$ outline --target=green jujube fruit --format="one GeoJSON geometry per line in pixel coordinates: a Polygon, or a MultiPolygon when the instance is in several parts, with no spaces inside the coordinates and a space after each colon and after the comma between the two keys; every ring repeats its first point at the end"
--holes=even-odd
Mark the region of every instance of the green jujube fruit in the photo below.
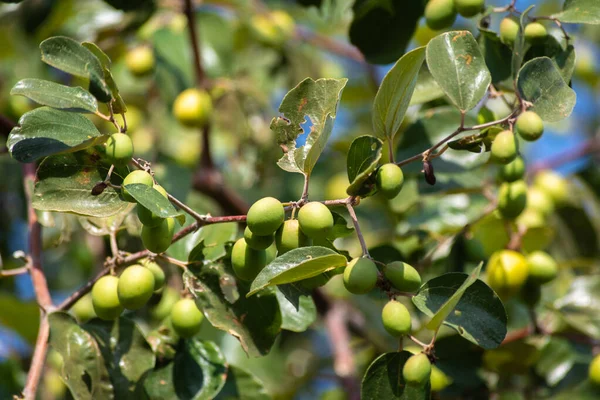
{"type": "Polygon", "coordinates": [[[504,164],[508,164],[516,158],[518,154],[518,144],[514,133],[508,130],[500,132],[493,141],[491,148],[491,155],[493,160],[499,163],[504,164]]]}
{"type": "Polygon", "coordinates": [[[343,274],[345,287],[350,292],[356,294],[366,294],[375,288],[378,276],[378,269],[371,259],[359,257],[361,258],[356,258],[350,261],[346,267],[343,274]]]}
{"type": "Polygon", "coordinates": [[[501,21],[499,29],[500,31],[500,38],[502,42],[511,47],[512,47],[516,40],[519,30],[519,22],[515,19],[511,17],[506,17],[501,21]]]}
{"type": "Polygon", "coordinates": [[[131,159],[134,152],[133,143],[131,139],[127,134],[121,133],[115,133],[108,138],[106,142],[106,153],[109,158],[114,164],[123,165],[127,164],[131,159]]]}
{"type": "Polygon", "coordinates": [[[194,300],[185,298],[178,301],[173,305],[171,312],[171,324],[178,335],[184,338],[188,338],[196,335],[200,330],[204,316],[200,310],[197,307],[194,300]]]}
{"type": "Polygon", "coordinates": [[[309,202],[300,208],[298,215],[298,221],[300,228],[305,235],[313,239],[320,239],[325,238],[330,234],[334,224],[333,216],[327,206],[319,202],[309,202]]]}
{"type": "Polygon", "coordinates": [[[498,199],[498,210],[504,219],[513,219],[519,216],[525,208],[527,204],[527,186],[523,180],[519,180],[511,183],[507,182],[502,184],[499,190],[498,199]]]}
{"type": "Polygon", "coordinates": [[[517,157],[512,161],[506,165],[502,165],[499,171],[499,179],[505,182],[513,182],[517,180],[522,179],[525,173],[525,165],[524,161],[521,157],[517,157]]]}
{"type": "Polygon", "coordinates": [[[396,261],[386,265],[383,270],[385,278],[390,281],[390,282],[394,288],[401,292],[415,292],[421,285],[422,281],[419,272],[409,264],[400,261],[396,261]]]}
{"type": "Polygon", "coordinates": [[[479,13],[483,10],[485,1],[483,0],[454,0],[454,2],[457,12],[462,16],[466,18],[471,18],[479,13]]]}
{"type": "Polygon", "coordinates": [[[411,317],[409,312],[403,304],[395,300],[391,300],[382,308],[382,321],[385,329],[391,336],[398,337],[409,334],[411,330],[411,317]]]}
{"type": "Polygon", "coordinates": [[[284,208],[280,201],[272,197],[265,197],[254,203],[250,208],[247,214],[246,223],[251,232],[257,235],[265,236],[274,234],[284,221],[285,215],[284,208]]]}
{"type": "Polygon", "coordinates": [[[70,312],[73,314],[79,323],[84,323],[97,316],[93,304],[92,295],[88,293],[77,301],[71,308],[70,312]]]}
{"type": "Polygon", "coordinates": [[[528,280],[538,284],[545,284],[555,279],[558,274],[558,265],[554,259],[547,253],[542,251],[535,251],[526,256],[529,270],[528,280]]]}
{"type": "Polygon", "coordinates": [[[176,119],[183,125],[190,127],[202,127],[208,122],[211,117],[213,110],[212,100],[210,96],[206,91],[193,88],[189,89],[186,89],[177,96],[173,104],[173,113],[176,119]]]}
{"type": "Polygon", "coordinates": [[[531,22],[525,26],[524,33],[524,37],[526,41],[532,44],[542,44],[548,39],[548,34],[547,30],[544,25],[538,22],[531,22]]]}
{"type": "Polygon", "coordinates": [[[452,26],[457,16],[457,12],[455,7],[454,0],[430,0],[426,5],[424,13],[427,26],[433,30],[441,30],[452,26]]]}
{"type": "Polygon", "coordinates": [[[114,320],[122,313],[123,307],[120,303],[117,290],[119,278],[109,275],[101,278],[93,285],[91,293],[94,310],[96,314],[100,319],[107,320],[114,320]]]}
{"type": "Polygon", "coordinates": [[[305,235],[300,228],[298,220],[287,220],[278,230],[275,237],[276,244],[279,256],[280,255],[284,254],[293,249],[301,247],[309,246],[312,244],[312,240],[305,235]]]}
{"type": "MultiPolygon", "coordinates": [[[[154,227],[160,224],[164,219],[156,215],[146,208],[139,204],[137,206],[137,214],[140,221],[144,226],[154,227]]],[[[168,199],[168,195],[166,190],[161,186],[156,184],[152,187],[164,196],[164,197],[168,199]]]]}
{"type": "Polygon", "coordinates": [[[117,290],[120,304],[130,310],[136,310],[141,308],[145,305],[152,295],[155,289],[155,282],[153,273],[147,268],[140,265],[132,265],[124,270],[119,278],[117,290]]]}
{"type": "Polygon", "coordinates": [[[403,366],[402,373],[404,380],[408,385],[423,386],[429,381],[432,367],[430,360],[423,352],[410,357],[403,366]]]}
{"type": "Polygon", "coordinates": [[[174,234],[175,222],[173,218],[165,218],[160,224],[155,227],[142,226],[141,236],[142,242],[145,248],[150,251],[157,254],[161,253],[167,250],[171,244],[174,234]]]}
{"type": "Polygon", "coordinates": [[[153,186],[154,181],[152,177],[148,172],[141,170],[134,170],[128,174],[125,178],[122,183],[122,195],[125,200],[131,202],[136,202],[136,200],[128,193],[126,189],[126,185],[135,184],[143,184],[147,186],[153,186]]]}
{"type": "Polygon", "coordinates": [[[268,248],[273,243],[274,239],[274,235],[270,235],[262,236],[254,234],[247,226],[244,231],[244,238],[248,246],[256,250],[264,250],[268,248]]]}
{"type": "Polygon", "coordinates": [[[153,274],[155,283],[154,288],[155,292],[160,290],[164,286],[166,278],[164,270],[162,269],[160,265],[153,261],[146,259],[140,263],[149,270],[153,274]]]}
{"type": "Polygon", "coordinates": [[[266,265],[266,250],[255,250],[248,246],[244,238],[241,239],[237,240],[232,249],[231,256],[231,261],[233,269],[237,277],[245,281],[252,281],[266,265]]]}
{"type": "Polygon", "coordinates": [[[403,173],[400,167],[393,163],[388,163],[381,166],[377,172],[376,179],[376,184],[379,192],[388,199],[393,199],[399,194],[402,188],[404,181],[403,173]]]}
{"type": "Polygon", "coordinates": [[[532,111],[526,111],[520,115],[517,119],[515,127],[517,132],[521,138],[527,141],[534,141],[538,139],[542,136],[544,130],[544,126],[543,122],[541,118],[538,114],[532,111]]]}

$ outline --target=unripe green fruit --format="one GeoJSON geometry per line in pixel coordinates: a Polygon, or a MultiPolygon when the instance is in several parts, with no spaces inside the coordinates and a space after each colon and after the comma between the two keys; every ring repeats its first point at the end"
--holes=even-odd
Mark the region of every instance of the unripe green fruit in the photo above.
{"type": "Polygon", "coordinates": [[[91,294],[87,294],[80,299],[72,306],[71,311],[79,323],[84,323],[97,316],[95,313],[91,294]]]}
{"type": "Polygon", "coordinates": [[[265,250],[266,254],[266,263],[267,265],[273,261],[277,256],[277,248],[275,243],[274,243],[265,250]]]}
{"type": "Polygon", "coordinates": [[[154,278],[154,292],[158,291],[164,286],[166,278],[164,271],[157,263],[147,259],[143,260],[141,264],[149,270],[153,274],[154,278]]]}
{"type": "Polygon", "coordinates": [[[317,202],[310,202],[301,207],[298,213],[298,220],[300,228],[304,234],[313,239],[321,239],[327,237],[333,228],[334,223],[333,216],[328,208],[324,204],[317,202]]]}
{"type": "Polygon", "coordinates": [[[525,173],[525,163],[521,157],[516,157],[514,160],[507,164],[502,166],[499,171],[499,177],[502,181],[507,182],[513,182],[522,179],[525,173]]]}
{"type": "Polygon", "coordinates": [[[388,199],[393,199],[398,195],[402,188],[404,181],[403,173],[400,167],[393,163],[389,163],[380,167],[377,173],[376,182],[378,190],[388,199]]]}
{"type": "Polygon", "coordinates": [[[502,20],[500,24],[500,38],[502,42],[511,47],[516,40],[519,30],[519,22],[513,18],[507,17],[502,20]]]}
{"type": "MultiPolygon", "coordinates": [[[[139,204],[137,206],[137,214],[140,221],[144,226],[155,227],[161,223],[165,219],[156,215],[146,208],[139,204]]],[[[162,186],[154,184],[153,188],[163,195],[163,197],[168,199],[168,195],[166,190],[162,186]]]]}
{"type": "Polygon", "coordinates": [[[551,214],[554,210],[554,204],[552,200],[548,194],[540,189],[535,187],[531,187],[528,191],[527,198],[527,206],[541,214],[543,216],[547,216],[551,214]]]}
{"type": "Polygon", "coordinates": [[[382,310],[382,319],[384,327],[389,334],[395,337],[398,337],[409,334],[411,330],[411,317],[409,312],[403,304],[395,300],[391,300],[386,304],[382,310]]]}
{"type": "Polygon", "coordinates": [[[344,271],[343,278],[344,276],[344,285],[349,292],[356,294],[365,294],[371,291],[376,286],[378,275],[378,271],[376,265],[369,258],[356,258],[350,261],[344,271]]]}
{"type": "Polygon", "coordinates": [[[415,292],[421,285],[422,281],[419,272],[409,264],[400,261],[396,261],[386,265],[383,271],[385,276],[390,282],[394,288],[402,292],[415,292]]]}
{"type": "Polygon", "coordinates": [[[526,111],[520,115],[517,119],[516,124],[516,129],[518,134],[525,140],[530,141],[534,141],[538,139],[542,136],[544,129],[544,125],[542,120],[536,112],[530,111],[526,111]]]}
{"type": "Polygon", "coordinates": [[[128,174],[125,178],[122,183],[122,192],[123,198],[127,201],[131,202],[135,202],[135,199],[129,194],[125,188],[126,185],[133,184],[143,184],[147,186],[152,186],[154,182],[152,176],[148,172],[141,170],[134,170],[128,174]]]}
{"type": "Polygon", "coordinates": [[[155,61],[154,55],[152,49],[146,46],[141,46],[133,49],[127,53],[125,60],[126,65],[128,69],[133,75],[138,76],[143,76],[148,74],[152,71],[154,67],[155,61]]]}
{"type": "Polygon", "coordinates": [[[238,240],[237,240],[232,249],[231,258],[232,267],[237,277],[245,281],[252,281],[265,266],[266,264],[266,250],[255,250],[248,246],[243,238],[238,240]]]}
{"type": "Polygon", "coordinates": [[[291,250],[301,247],[310,246],[313,241],[309,238],[301,231],[298,220],[287,220],[278,230],[275,237],[278,254],[281,255],[286,253],[291,250]]]}
{"type": "Polygon", "coordinates": [[[525,208],[527,204],[527,186],[523,180],[519,180],[511,183],[507,182],[501,185],[498,196],[498,210],[504,219],[513,219],[519,216],[525,208]]]}
{"type": "Polygon", "coordinates": [[[115,133],[110,136],[107,140],[106,145],[106,154],[114,164],[123,165],[127,164],[131,159],[134,151],[133,146],[132,140],[127,134],[119,133],[115,133]]]}
{"type": "Polygon", "coordinates": [[[274,234],[284,221],[285,217],[285,212],[283,206],[280,201],[272,197],[266,197],[259,200],[252,205],[248,211],[246,223],[251,232],[257,235],[265,236],[274,234]]]}
{"type": "Polygon", "coordinates": [[[462,17],[469,18],[474,16],[481,12],[483,9],[485,1],[483,0],[453,0],[457,11],[462,17]]]}
{"type": "Polygon", "coordinates": [[[112,320],[118,317],[123,312],[123,307],[119,300],[117,287],[118,287],[119,278],[109,275],[101,278],[93,285],[91,293],[94,310],[96,314],[100,319],[107,320],[112,320]]]}
{"type": "MultiPolygon", "coordinates": [[[[542,227],[546,225],[546,220],[544,215],[538,211],[530,207],[526,207],[526,209],[520,214],[516,220],[517,225],[526,227],[527,229],[536,228],[542,227]]],[[[529,193],[528,195],[528,204],[529,202],[529,193]]]]}
{"type": "Polygon", "coordinates": [[[407,385],[422,386],[426,384],[430,379],[432,365],[427,355],[421,353],[411,356],[405,363],[402,370],[403,378],[407,385]]]}
{"type": "Polygon", "coordinates": [[[141,236],[142,242],[145,248],[150,251],[157,254],[161,253],[167,250],[171,244],[174,233],[175,222],[173,218],[165,218],[160,224],[155,227],[142,226],[141,236]]]}
{"type": "Polygon", "coordinates": [[[270,235],[262,236],[254,234],[247,226],[244,231],[244,238],[248,246],[256,250],[264,250],[268,248],[273,243],[274,239],[274,235],[270,235]]]}
{"type": "Polygon", "coordinates": [[[452,384],[452,379],[449,377],[440,369],[434,365],[432,367],[430,379],[431,391],[436,392],[441,391],[452,384]]]}
{"type": "Polygon", "coordinates": [[[132,265],[124,270],[121,275],[118,282],[118,292],[119,302],[126,308],[130,310],[136,310],[142,308],[150,298],[155,289],[154,288],[155,283],[154,276],[150,270],[140,265],[132,265]]]}
{"type": "Polygon", "coordinates": [[[596,355],[590,364],[588,372],[588,376],[589,380],[593,385],[600,386],[600,355],[596,355]]]}
{"type": "Polygon", "coordinates": [[[555,172],[549,170],[545,170],[537,174],[534,180],[534,186],[540,189],[551,197],[555,205],[563,204],[569,198],[569,189],[567,181],[555,172]]]}
{"type": "Polygon", "coordinates": [[[508,130],[506,130],[499,133],[495,138],[493,142],[491,147],[491,151],[492,159],[497,162],[503,164],[508,164],[516,158],[518,154],[518,144],[514,133],[508,130]]]}
{"type": "Polygon", "coordinates": [[[158,303],[150,309],[150,315],[156,320],[161,321],[169,315],[175,303],[179,300],[180,296],[179,292],[171,287],[167,286],[162,292],[161,297],[158,303]]]}
{"type": "Polygon", "coordinates": [[[526,41],[533,44],[542,44],[548,39],[548,34],[547,30],[544,25],[538,22],[531,22],[525,27],[524,32],[524,36],[526,41]]]}
{"type": "Polygon", "coordinates": [[[487,279],[489,286],[497,292],[501,297],[506,298],[518,292],[527,280],[528,274],[528,264],[526,258],[521,254],[512,250],[501,250],[492,254],[488,262],[487,269],[487,279]]]}
{"type": "Polygon", "coordinates": [[[203,90],[193,89],[187,89],[180,93],[175,100],[173,107],[173,113],[177,120],[183,125],[191,127],[201,127],[205,125],[211,117],[213,110],[212,101],[209,94],[203,90]]]}
{"type": "Polygon", "coordinates": [[[558,265],[554,259],[547,253],[542,251],[534,251],[527,256],[528,267],[529,271],[529,280],[535,283],[544,284],[555,279],[558,274],[558,265]]]}
{"type": "Polygon", "coordinates": [[[182,299],[175,303],[171,311],[171,323],[176,333],[183,338],[188,338],[194,336],[199,332],[204,316],[198,308],[193,299],[182,299]]]}
{"type": "Polygon", "coordinates": [[[454,0],[430,0],[426,5],[424,14],[426,19],[427,26],[433,30],[439,30],[447,28],[453,25],[457,15],[457,12],[455,7],[454,0]]]}

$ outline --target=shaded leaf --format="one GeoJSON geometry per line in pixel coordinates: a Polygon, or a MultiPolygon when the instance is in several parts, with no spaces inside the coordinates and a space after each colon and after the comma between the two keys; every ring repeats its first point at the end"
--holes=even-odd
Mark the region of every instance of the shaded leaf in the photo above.
{"type": "Polygon", "coordinates": [[[439,86],[427,68],[423,67],[419,73],[412,97],[409,106],[425,103],[444,97],[444,91],[439,86]]]}
{"type": "Polygon", "coordinates": [[[330,240],[334,240],[338,238],[345,237],[349,235],[354,232],[354,227],[349,225],[345,218],[340,214],[334,211],[331,211],[334,220],[334,224],[331,233],[326,238],[330,240]]]}
{"type": "Polygon", "coordinates": [[[188,261],[200,261],[207,260],[214,261],[222,257],[226,254],[225,244],[235,239],[238,231],[238,224],[234,222],[228,223],[209,225],[200,228],[191,238],[190,244],[197,243],[194,247],[188,246],[185,254],[189,254],[188,261]]]}
{"type": "Polygon", "coordinates": [[[281,328],[287,330],[295,332],[305,332],[316,319],[316,306],[311,296],[300,296],[298,307],[288,300],[286,296],[281,292],[278,289],[276,293],[282,317],[282,323],[281,328]]]}
{"type": "Polygon", "coordinates": [[[376,169],[379,162],[382,156],[383,142],[379,139],[373,136],[365,135],[354,139],[347,154],[347,172],[350,185],[347,189],[348,195],[358,195],[365,196],[371,193],[375,190],[375,182],[369,182],[372,184],[364,187],[365,183],[376,169]]]}
{"type": "Polygon", "coordinates": [[[522,66],[525,55],[529,47],[529,43],[525,39],[524,34],[524,30],[528,22],[528,13],[536,6],[532,5],[523,12],[519,18],[519,29],[513,46],[512,59],[512,77],[516,80],[518,72],[522,66]]]}
{"type": "Polygon", "coordinates": [[[531,46],[527,52],[525,57],[525,61],[540,57],[548,57],[555,63],[563,78],[566,83],[569,83],[573,74],[575,66],[575,51],[573,45],[568,45],[565,49],[562,46],[554,36],[549,35],[543,44],[531,46]]]}
{"type": "Polygon", "coordinates": [[[595,0],[565,0],[562,11],[553,15],[553,17],[559,19],[561,23],[573,23],[596,24],[600,24],[600,3],[595,0]]]}
{"type": "Polygon", "coordinates": [[[21,95],[27,97],[39,104],[58,109],[63,109],[69,111],[86,112],[95,113],[98,109],[97,101],[91,94],[81,87],[71,87],[44,80],[31,78],[20,80],[11,90],[10,95],[21,95]]]}
{"type": "Polygon", "coordinates": [[[127,111],[126,105],[120,94],[118,87],[112,75],[111,69],[111,60],[96,44],[89,42],[83,42],[82,45],[93,53],[97,57],[101,64],[106,82],[111,92],[113,100],[112,106],[114,114],[121,114],[127,111]]]}
{"type": "Polygon", "coordinates": [[[368,400],[394,399],[401,400],[425,400],[430,398],[430,382],[421,387],[414,385],[407,385],[404,381],[402,369],[407,360],[413,355],[407,351],[401,352],[396,352],[384,353],[374,360],[368,368],[363,378],[361,388],[361,400],[368,400]]]}
{"type": "Polygon", "coordinates": [[[490,72],[492,81],[494,83],[499,83],[511,78],[511,63],[507,60],[510,60],[512,56],[512,52],[506,45],[501,42],[499,37],[495,32],[486,30],[481,30],[481,34],[478,41],[480,48],[490,72]]]}
{"type": "Polygon", "coordinates": [[[242,368],[233,365],[229,367],[226,383],[221,392],[216,397],[217,400],[229,400],[233,399],[242,400],[270,400],[272,396],[269,396],[262,383],[254,375],[242,368]]]}

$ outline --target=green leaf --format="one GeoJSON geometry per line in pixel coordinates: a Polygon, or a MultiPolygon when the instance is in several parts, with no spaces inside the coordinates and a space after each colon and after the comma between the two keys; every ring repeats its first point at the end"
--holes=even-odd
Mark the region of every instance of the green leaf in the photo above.
{"type": "Polygon", "coordinates": [[[222,290],[221,282],[236,282],[232,271],[220,261],[203,265],[200,272],[196,276],[189,272],[185,272],[183,277],[185,285],[196,297],[196,302],[199,308],[202,309],[207,319],[215,328],[223,330],[237,338],[248,355],[257,357],[268,353],[281,329],[282,318],[277,298],[273,291],[264,291],[257,295],[247,298],[248,288],[242,283],[236,284],[240,296],[231,304],[222,290]]]}
{"type": "Polygon", "coordinates": [[[348,79],[320,79],[315,82],[312,78],[307,78],[288,92],[282,101],[279,111],[284,116],[273,118],[270,127],[276,134],[278,143],[285,153],[278,162],[279,167],[289,172],[295,172],[310,175],[321,153],[324,149],[332,130],[341,93],[348,79]],[[296,148],[296,139],[304,134],[302,126],[309,118],[311,126],[304,145],[296,148]]]}
{"type": "Polygon", "coordinates": [[[600,277],[596,276],[583,276],[575,278],[570,284],[568,293],[564,296],[556,300],[553,305],[560,313],[565,322],[578,331],[596,340],[600,339],[600,316],[597,311],[600,306],[600,277]]]}
{"type": "Polygon", "coordinates": [[[193,243],[198,243],[185,254],[189,254],[188,261],[201,261],[205,260],[214,261],[226,255],[225,243],[232,241],[236,238],[238,230],[238,224],[234,222],[229,223],[209,225],[202,227],[195,233],[191,239],[193,243]]]}
{"type": "Polygon", "coordinates": [[[402,369],[407,360],[413,355],[407,351],[393,352],[383,354],[373,361],[366,371],[362,381],[361,390],[361,400],[425,400],[430,398],[430,385],[429,381],[425,386],[420,387],[413,385],[407,385],[404,381],[402,369]]]}
{"type": "Polygon", "coordinates": [[[409,106],[422,104],[444,97],[444,93],[427,68],[422,68],[419,74],[409,106]]]}
{"type": "Polygon", "coordinates": [[[354,227],[348,225],[348,223],[344,217],[335,211],[331,211],[334,220],[334,224],[333,228],[331,232],[326,238],[333,241],[338,238],[345,237],[353,233],[354,231],[354,227]]]}
{"type": "Polygon", "coordinates": [[[35,301],[24,301],[16,297],[9,293],[3,292],[0,295],[0,310],[3,310],[0,314],[0,324],[4,327],[12,330],[24,338],[30,344],[35,344],[39,326],[39,319],[40,309],[35,301]]]}
{"type": "Polygon", "coordinates": [[[535,371],[539,376],[544,378],[547,384],[552,387],[557,385],[569,372],[576,362],[578,357],[576,352],[567,339],[555,337],[550,337],[548,341],[541,350],[540,356],[535,365],[535,371]]]}
{"type": "Polygon", "coordinates": [[[294,249],[278,257],[265,267],[261,271],[252,283],[250,290],[247,296],[251,296],[257,293],[266,287],[294,282],[315,276],[327,271],[340,267],[345,266],[347,262],[346,258],[332,250],[322,247],[314,246],[300,248],[294,249]]]}
{"type": "Polygon", "coordinates": [[[112,107],[115,114],[121,114],[127,111],[126,105],[120,94],[118,87],[112,75],[111,69],[111,60],[96,44],[89,42],[83,42],[82,45],[93,53],[98,59],[103,69],[104,77],[109,88],[113,99],[112,107]]]}
{"type": "Polygon", "coordinates": [[[481,34],[478,39],[479,46],[483,55],[484,55],[485,62],[489,69],[493,83],[500,83],[510,78],[511,76],[511,63],[508,61],[511,60],[512,54],[511,50],[504,44],[500,40],[497,34],[492,31],[484,30],[480,29],[481,34]]]}
{"type": "MultiPolygon", "coordinates": [[[[122,200],[119,192],[108,186],[100,195],[92,196],[92,190],[97,183],[103,181],[108,173],[109,165],[101,162],[100,155],[95,152],[84,151],[75,153],[54,156],[44,159],[38,169],[32,204],[36,210],[66,212],[81,215],[103,218],[111,216],[125,211],[131,207],[131,203],[122,200]]],[[[115,171],[111,176],[111,182],[118,185],[122,182],[122,177],[115,171]]]]}
{"type": "Polygon", "coordinates": [[[72,152],[84,149],[100,142],[103,138],[92,122],[82,115],[45,107],[40,107],[25,114],[20,118],[19,125],[12,130],[6,143],[14,159],[21,162],[32,162],[42,157],[60,153],[72,152]]]}
{"type": "Polygon", "coordinates": [[[226,383],[222,390],[216,397],[217,400],[230,400],[234,399],[239,400],[271,400],[271,398],[265,389],[263,383],[258,380],[254,375],[242,368],[233,365],[229,367],[226,383]]]}
{"type": "Polygon", "coordinates": [[[425,0],[406,1],[402,0],[357,0],[353,6],[354,17],[350,27],[349,34],[351,43],[359,49],[370,63],[381,64],[388,64],[394,62],[403,55],[417,27],[418,23],[424,12],[425,0]]]}
{"type": "Polygon", "coordinates": [[[382,156],[383,142],[379,139],[373,136],[365,135],[354,139],[347,154],[347,173],[350,184],[346,191],[350,195],[357,195],[366,196],[372,193],[375,189],[375,182],[372,178],[367,185],[367,181],[373,172],[375,171],[382,156]]]}
{"type": "Polygon", "coordinates": [[[565,82],[560,72],[553,61],[549,58],[545,57],[540,57],[527,62],[520,70],[517,79],[517,88],[523,99],[532,103],[533,105],[530,110],[536,112],[544,121],[555,122],[568,117],[572,112],[576,102],[576,94],[565,82]]]}
{"type": "Polygon", "coordinates": [[[185,215],[180,211],[176,210],[169,200],[162,195],[162,194],[152,187],[142,184],[131,184],[126,186],[127,192],[135,199],[138,204],[144,207],[157,216],[161,218],[175,217],[179,219],[182,224],[185,222],[185,215]]]}
{"type": "Polygon", "coordinates": [[[438,84],[454,104],[463,112],[471,110],[484,96],[491,81],[491,76],[479,47],[471,33],[467,31],[452,31],[437,36],[428,43],[426,52],[427,64],[431,73],[436,80],[438,84]]]}
{"type": "Polygon", "coordinates": [[[554,62],[561,73],[564,80],[567,84],[569,83],[573,74],[575,67],[575,59],[576,57],[574,48],[571,44],[564,48],[554,36],[548,36],[548,37],[543,44],[531,46],[527,52],[525,58],[525,62],[540,57],[548,57],[554,62]]]}
{"type": "Polygon", "coordinates": [[[378,90],[374,101],[372,118],[374,130],[379,137],[388,138],[391,142],[399,129],[404,118],[413,94],[417,80],[419,72],[425,58],[425,47],[419,47],[401,57],[385,76],[378,90]]]}
{"type": "Polygon", "coordinates": [[[523,63],[524,58],[529,47],[529,43],[525,40],[524,33],[524,29],[528,22],[528,13],[536,6],[532,5],[525,10],[521,15],[519,19],[519,28],[515,42],[513,46],[512,59],[511,63],[512,67],[512,76],[515,80],[519,71],[523,63]]]}
{"type": "Polygon", "coordinates": [[[97,101],[91,94],[81,87],[71,87],[62,85],[49,81],[38,79],[22,79],[12,89],[10,95],[21,95],[29,98],[39,104],[58,109],[70,111],[95,113],[98,109],[97,101]]]}
{"type": "Polygon", "coordinates": [[[278,289],[276,293],[282,316],[282,323],[281,328],[287,330],[295,332],[305,332],[315,320],[317,315],[315,304],[311,296],[299,296],[299,306],[298,308],[288,300],[286,296],[281,292],[278,289]]]}
{"type": "Polygon", "coordinates": [[[57,36],[45,40],[40,44],[40,48],[42,55],[42,61],[56,68],[71,74],[82,78],[89,79],[90,83],[90,92],[102,102],[109,102],[111,99],[111,92],[104,78],[104,73],[99,60],[92,52],[73,39],[67,37],[57,36]]]}
{"type": "Polygon", "coordinates": [[[556,18],[559,19],[561,23],[572,23],[595,24],[595,25],[600,24],[600,3],[595,0],[565,0],[563,7],[563,11],[552,15],[556,18]]]}
{"type": "MultiPolygon", "coordinates": [[[[451,313],[447,317],[444,324],[456,330],[461,336],[485,349],[492,349],[498,347],[505,337],[507,330],[507,319],[506,312],[502,303],[494,291],[481,280],[476,280],[465,291],[451,313]]],[[[413,302],[417,308],[428,316],[433,317],[455,294],[464,283],[469,279],[469,275],[461,273],[447,273],[425,283],[413,298],[413,302]]]]}

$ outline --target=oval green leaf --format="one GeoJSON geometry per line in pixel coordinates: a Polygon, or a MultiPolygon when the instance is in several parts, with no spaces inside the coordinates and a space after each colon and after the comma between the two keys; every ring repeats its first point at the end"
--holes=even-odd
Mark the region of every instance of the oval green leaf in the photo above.
{"type": "Polygon", "coordinates": [[[600,3],[596,0],[565,0],[562,11],[553,15],[556,18],[562,23],[575,23],[592,24],[596,25],[600,24],[600,3]]]}
{"type": "Polygon", "coordinates": [[[89,42],[83,42],[82,45],[93,53],[99,60],[103,70],[106,83],[110,90],[114,101],[112,104],[113,113],[117,114],[121,114],[127,111],[126,105],[120,94],[118,87],[112,75],[111,69],[111,61],[107,54],[102,51],[96,44],[89,42]]]}
{"type": "Polygon", "coordinates": [[[128,192],[136,201],[140,205],[146,208],[158,217],[162,218],[175,217],[179,219],[181,223],[185,222],[185,216],[172,205],[170,201],[154,188],[143,184],[131,184],[125,186],[128,192]],[[180,217],[184,217],[182,221],[180,217]]]}
{"type": "Polygon", "coordinates": [[[375,189],[375,181],[365,184],[373,172],[375,171],[382,156],[383,142],[379,139],[373,136],[365,135],[354,139],[347,154],[347,173],[350,184],[346,191],[350,195],[357,195],[366,196],[372,193],[375,189]]]}
{"type": "Polygon", "coordinates": [[[317,315],[315,303],[310,295],[300,295],[299,297],[298,308],[280,291],[278,289],[276,293],[282,316],[282,323],[281,328],[287,330],[295,332],[305,332],[315,320],[317,315]]]}
{"type": "Polygon", "coordinates": [[[10,95],[21,95],[29,98],[39,104],[68,111],[95,113],[98,109],[97,99],[84,89],[80,87],[71,87],[44,80],[30,78],[32,79],[24,79],[18,82],[12,89],[10,95]]]}

